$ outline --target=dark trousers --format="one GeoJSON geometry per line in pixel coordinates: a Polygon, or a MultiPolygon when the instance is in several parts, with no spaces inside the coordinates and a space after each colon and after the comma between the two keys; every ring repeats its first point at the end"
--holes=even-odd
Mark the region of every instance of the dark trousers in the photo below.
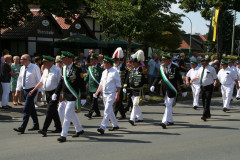
{"type": "Polygon", "coordinates": [[[37,114],[34,103],[34,99],[38,91],[37,90],[31,95],[28,94],[33,88],[30,89],[26,89],[24,90],[24,94],[25,104],[23,110],[23,122],[21,126],[22,129],[23,127],[24,131],[27,126],[29,119],[30,115],[33,121],[33,125],[35,126],[39,126],[38,117],[37,119],[37,114]]]}
{"type": "Polygon", "coordinates": [[[206,86],[201,86],[202,97],[203,109],[204,109],[203,112],[203,117],[209,118],[211,116],[210,111],[210,107],[212,95],[213,89],[213,84],[206,86]]]}
{"type": "Polygon", "coordinates": [[[122,89],[121,89],[119,97],[119,99],[116,103],[115,101],[114,110],[115,116],[117,116],[118,110],[121,116],[122,117],[126,117],[125,112],[124,106],[122,102],[123,102],[123,93],[122,89]]]}
{"type": "Polygon", "coordinates": [[[99,110],[98,103],[98,98],[94,98],[93,96],[94,92],[90,92],[90,98],[91,104],[91,108],[89,112],[89,115],[92,115],[95,111],[96,115],[101,115],[101,114],[99,110]]]}
{"type": "Polygon", "coordinates": [[[129,111],[131,107],[132,108],[133,107],[132,98],[131,99],[132,95],[132,91],[131,90],[127,90],[127,107],[125,108],[125,112],[129,111]]]}
{"type": "MultiPolygon", "coordinates": [[[[55,91],[56,90],[51,90],[53,91],[45,91],[46,95],[46,99],[48,104],[48,107],[45,120],[44,122],[43,129],[41,130],[46,131],[49,127],[52,121],[53,120],[55,124],[56,130],[62,130],[61,123],[58,112],[57,108],[58,106],[59,99],[58,99],[54,101],[53,102],[51,98],[52,96],[55,91]]],[[[57,97],[59,97],[58,95],[57,97]]]]}

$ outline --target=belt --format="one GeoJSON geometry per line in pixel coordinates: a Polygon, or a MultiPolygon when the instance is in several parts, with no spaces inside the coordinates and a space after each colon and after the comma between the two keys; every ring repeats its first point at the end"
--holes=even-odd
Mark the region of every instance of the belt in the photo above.
{"type": "Polygon", "coordinates": [[[35,88],[30,88],[28,89],[22,89],[25,91],[30,91],[35,88]]]}

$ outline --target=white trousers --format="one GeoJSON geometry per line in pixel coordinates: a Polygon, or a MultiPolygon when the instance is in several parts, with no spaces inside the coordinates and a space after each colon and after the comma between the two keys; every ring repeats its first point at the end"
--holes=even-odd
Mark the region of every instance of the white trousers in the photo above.
{"type": "Polygon", "coordinates": [[[232,85],[221,85],[221,89],[223,102],[223,108],[231,109],[230,108],[230,102],[232,98],[234,85],[230,84],[232,85]]]}
{"type": "Polygon", "coordinates": [[[165,105],[166,105],[164,114],[162,119],[162,123],[166,124],[167,126],[167,122],[173,122],[172,109],[173,103],[175,102],[175,98],[169,98],[166,93],[165,100],[165,105]]]}
{"type": "Polygon", "coordinates": [[[193,96],[193,106],[199,106],[199,99],[200,89],[200,85],[198,84],[191,84],[192,91],[193,93],[192,92],[193,96]]]}
{"type": "Polygon", "coordinates": [[[132,97],[133,107],[130,117],[130,120],[135,122],[136,117],[138,120],[143,120],[143,118],[141,108],[140,109],[138,102],[139,104],[139,98],[141,97],[137,96],[132,96],[131,99],[132,97]]]}
{"type": "MultiPolygon", "coordinates": [[[[240,89],[237,89],[237,93],[236,98],[240,98],[240,89]]],[[[239,86],[240,85],[240,81],[238,81],[239,86]]]]}
{"type": "Polygon", "coordinates": [[[66,106],[65,110],[64,121],[63,123],[61,136],[66,137],[67,137],[68,129],[69,131],[70,122],[73,122],[73,124],[75,128],[76,132],[79,132],[83,130],[83,129],[77,114],[75,111],[75,105],[76,101],[66,101],[66,106]]]}
{"type": "Polygon", "coordinates": [[[3,92],[2,95],[2,106],[7,106],[9,101],[10,87],[11,87],[10,83],[5,82],[1,82],[3,92]]]}
{"type": "Polygon", "coordinates": [[[100,128],[101,128],[105,131],[107,127],[109,120],[109,118],[111,122],[113,127],[117,127],[118,126],[118,122],[115,115],[113,111],[113,107],[112,106],[114,102],[116,93],[106,94],[103,93],[103,100],[105,108],[104,111],[104,116],[102,121],[101,124],[100,128]]]}
{"type": "Polygon", "coordinates": [[[66,101],[61,101],[63,102],[59,102],[58,112],[61,123],[62,122],[64,118],[64,116],[66,105],[66,101]]]}

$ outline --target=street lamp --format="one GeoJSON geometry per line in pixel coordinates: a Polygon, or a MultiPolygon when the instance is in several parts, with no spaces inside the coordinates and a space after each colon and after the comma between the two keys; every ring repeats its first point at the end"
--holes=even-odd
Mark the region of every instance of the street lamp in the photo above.
{"type": "Polygon", "coordinates": [[[192,22],[190,18],[185,15],[186,18],[189,19],[189,20],[191,24],[191,28],[190,39],[190,43],[189,54],[191,52],[192,44],[191,40],[192,42],[192,22]]]}

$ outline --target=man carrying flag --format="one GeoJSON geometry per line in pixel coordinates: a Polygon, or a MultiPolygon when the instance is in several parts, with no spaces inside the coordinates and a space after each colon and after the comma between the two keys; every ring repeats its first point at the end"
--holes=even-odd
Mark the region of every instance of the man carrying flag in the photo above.
{"type": "Polygon", "coordinates": [[[74,56],[72,53],[65,51],[61,51],[61,58],[65,66],[63,66],[63,76],[60,81],[56,90],[52,97],[52,100],[57,100],[57,98],[60,94],[61,90],[63,90],[63,99],[66,103],[65,113],[64,120],[62,128],[61,136],[57,139],[60,142],[65,142],[70,124],[71,120],[76,130],[76,134],[71,137],[80,137],[78,136],[84,133],[84,131],[81,124],[79,119],[76,113],[80,112],[81,105],[84,105],[86,102],[86,92],[85,85],[83,77],[83,73],[79,67],[75,66],[75,64],[73,64],[73,60],[74,56]]]}
{"type": "Polygon", "coordinates": [[[180,71],[180,68],[176,66],[176,65],[172,63],[172,58],[171,56],[167,54],[163,54],[162,59],[162,64],[160,67],[160,74],[158,78],[156,78],[153,84],[150,89],[152,93],[155,89],[154,84],[160,81],[161,79],[163,97],[165,97],[165,106],[166,106],[164,115],[163,116],[162,123],[160,123],[160,127],[161,125],[163,129],[166,129],[166,126],[169,125],[173,125],[174,123],[172,115],[172,106],[175,104],[178,91],[182,91],[182,95],[184,98],[187,94],[187,92],[185,92],[185,88],[183,86],[183,82],[180,71]]]}

